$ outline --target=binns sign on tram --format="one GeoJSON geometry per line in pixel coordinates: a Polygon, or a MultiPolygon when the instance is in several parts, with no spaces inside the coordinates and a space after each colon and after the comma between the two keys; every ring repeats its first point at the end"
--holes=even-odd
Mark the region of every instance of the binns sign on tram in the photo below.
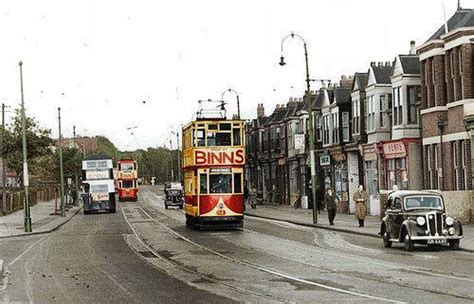
{"type": "Polygon", "coordinates": [[[212,147],[214,148],[196,149],[194,151],[194,162],[195,166],[220,165],[245,165],[245,153],[243,148],[216,147],[212,147]]]}

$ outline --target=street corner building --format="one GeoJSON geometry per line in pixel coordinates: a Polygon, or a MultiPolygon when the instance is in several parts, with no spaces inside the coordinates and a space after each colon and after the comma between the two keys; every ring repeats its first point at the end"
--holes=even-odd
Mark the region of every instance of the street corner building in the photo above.
{"type": "MultiPolygon", "coordinates": [[[[394,190],[436,190],[443,195],[447,212],[464,223],[472,221],[473,213],[472,156],[471,139],[474,134],[474,79],[473,75],[474,37],[474,10],[459,7],[453,16],[441,27],[424,43],[417,47],[414,40],[407,44],[407,52],[397,55],[390,61],[369,63],[367,70],[344,76],[335,84],[324,83],[319,90],[311,91],[312,114],[314,118],[314,144],[317,180],[316,186],[316,200],[322,202],[325,188],[329,187],[334,190],[338,202],[337,212],[355,213],[355,204],[351,198],[360,185],[364,186],[369,196],[367,207],[369,214],[380,216],[385,212],[387,195],[394,190]]],[[[302,208],[312,208],[308,147],[308,107],[305,98],[291,97],[287,103],[277,105],[271,115],[266,116],[263,103],[258,104],[256,118],[248,122],[246,129],[248,148],[247,178],[258,191],[262,201],[270,201],[274,184],[277,188],[279,204],[292,204],[301,199],[302,208]]]]}

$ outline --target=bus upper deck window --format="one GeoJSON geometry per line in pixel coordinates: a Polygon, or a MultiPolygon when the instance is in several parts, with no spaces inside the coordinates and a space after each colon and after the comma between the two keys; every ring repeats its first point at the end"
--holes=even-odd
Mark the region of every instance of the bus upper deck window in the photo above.
{"type": "Polygon", "coordinates": [[[234,128],[233,131],[233,145],[236,146],[240,146],[241,144],[240,129],[234,128]]]}
{"type": "Polygon", "coordinates": [[[200,174],[200,193],[202,194],[206,194],[208,193],[207,180],[207,174],[200,174]]]}
{"type": "Polygon", "coordinates": [[[200,129],[199,128],[196,132],[196,136],[195,136],[197,140],[197,146],[205,146],[205,141],[204,130],[200,129]]]}

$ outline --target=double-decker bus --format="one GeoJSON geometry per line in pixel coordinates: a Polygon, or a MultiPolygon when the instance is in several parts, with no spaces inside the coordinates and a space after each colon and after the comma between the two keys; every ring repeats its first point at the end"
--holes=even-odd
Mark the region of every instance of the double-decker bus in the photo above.
{"type": "Polygon", "coordinates": [[[138,173],[138,169],[137,162],[131,158],[123,158],[117,162],[118,176],[118,193],[119,201],[137,201],[138,197],[138,187],[137,183],[138,173]]]}
{"type": "Polygon", "coordinates": [[[84,215],[95,211],[105,210],[113,214],[116,210],[115,191],[113,173],[113,163],[111,158],[103,154],[91,155],[85,158],[82,163],[82,190],[83,207],[84,215]]]}
{"type": "Polygon", "coordinates": [[[243,216],[244,206],[243,185],[245,158],[244,129],[244,121],[239,119],[213,118],[198,118],[183,127],[183,163],[184,181],[186,226],[198,228],[227,227],[236,228],[243,227],[243,216]]]}

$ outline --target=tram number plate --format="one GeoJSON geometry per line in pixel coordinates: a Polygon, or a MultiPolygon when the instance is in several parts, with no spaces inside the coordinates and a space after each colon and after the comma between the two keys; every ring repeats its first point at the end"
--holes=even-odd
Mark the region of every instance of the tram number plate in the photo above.
{"type": "Polygon", "coordinates": [[[437,240],[428,240],[427,243],[430,244],[446,244],[447,242],[447,240],[445,239],[441,239],[437,240]]]}
{"type": "Polygon", "coordinates": [[[224,210],[217,210],[216,214],[217,212],[217,215],[225,215],[226,213],[226,211],[224,210]]]}

